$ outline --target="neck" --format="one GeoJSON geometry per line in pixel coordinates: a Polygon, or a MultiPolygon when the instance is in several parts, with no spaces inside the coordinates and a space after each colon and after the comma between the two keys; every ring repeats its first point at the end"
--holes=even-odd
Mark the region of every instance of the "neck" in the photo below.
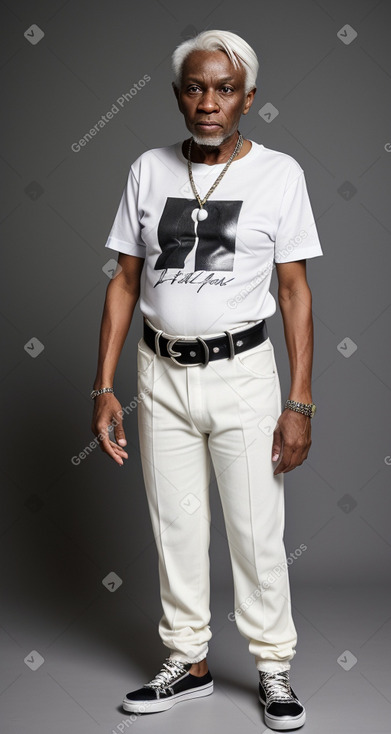
{"type": "MultiPolygon", "coordinates": [[[[236,130],[231,136],[218,145],[205,145],[197,143],[193,140],[191,148],[191,161],[195,163],[203,163],[209,165],[213,165],[227,162],[234,151],[239,138],[239,132],[236,130]]],[[[188,158],[189,140],[186,140],[183,147],[186,158],[188,158]]],[[[245,140],[241,151],[235,158],[241,157],[245,140]]]]}

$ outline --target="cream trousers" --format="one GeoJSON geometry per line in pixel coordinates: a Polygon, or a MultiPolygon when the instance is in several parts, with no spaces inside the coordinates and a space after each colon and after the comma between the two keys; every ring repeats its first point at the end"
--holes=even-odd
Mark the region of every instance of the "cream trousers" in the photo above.
{"type": "Polygon", "coordinates": [[[288,569],[283,539],[284,525],[284,474],[273,476],[275,465],[271,459],[274,426],[281,412],[281,393],[273,346],[269,337],[263,343],[230,359],[215,360],[207,365],[184,367],[154,353],[141,337],[138,343],[138,429],[144,482],[159,561],[160,592],[163,614],[159,623],[159,634],[164,645],[170,649],[170,657],[186,662],[198,662],[207,656],[211,631],[209,563],[210,516],[209,495],[210,470],[212,461],[222,506],[232,566],[235,608],[227,611],[227,620],[235,621],[240,634],[247,639],[250,653],[254,656],[257,669],[266,671],[289,670],[298,636],[292,619],[288,569]]]}

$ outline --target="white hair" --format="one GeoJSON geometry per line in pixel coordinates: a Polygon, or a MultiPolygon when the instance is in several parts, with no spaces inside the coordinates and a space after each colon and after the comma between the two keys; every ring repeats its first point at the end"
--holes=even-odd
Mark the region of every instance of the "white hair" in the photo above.
{"type": "Polygon", "coordinates": [[[232,63],[237,68],[241,65],[245,70],[245,95],[256,86],[256,81],[259,65],[258,59],[252,47],[243,39],[239,36],[229,31],[209,30],[200,33],[196,36],[182,42],[174,51],[172,55],[172,67],[174,75],[174,84],[179,90],[181,83],[182,70],[185,59],[192,51],[201,50],[215,51],[220,50],[225,52],[232,63]]]}

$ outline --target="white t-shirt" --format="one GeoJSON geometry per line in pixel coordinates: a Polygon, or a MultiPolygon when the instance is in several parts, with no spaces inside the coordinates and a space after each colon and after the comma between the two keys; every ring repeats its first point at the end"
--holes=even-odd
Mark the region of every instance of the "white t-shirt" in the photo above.
{"type": "MultiPolygon", "coordinates": [[[[252,148],[243,158],[233,161],[222,179],[204,205],[209,217],[202,221],[194,221],[191,213],[199,207],[189,181],[187,161],[182,152],[182,142],[144,152],[132,163],[115,219],[105,246],[114,250],[146,259],[141,275],[139,308],[155,327],[173,336],[205,336],[248,325],[271,316],[276,310],[276,302],[269,290],[274,264],[315,257],[323,254],[319,240],[302,168],[290,155],[266,148],[252,140],[252,148]]],[[[200,197],[204,197],[226,164],[192,163],[193,178],[200,197]]]]}

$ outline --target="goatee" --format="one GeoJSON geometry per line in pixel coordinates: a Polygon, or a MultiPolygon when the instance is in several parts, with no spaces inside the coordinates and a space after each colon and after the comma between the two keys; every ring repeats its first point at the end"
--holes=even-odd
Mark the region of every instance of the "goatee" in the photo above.
{"type": "Polygon", "coordinates": [[[215,148],[219,146],[224,142],[225,138],[224,134],[211,136],[203,135],[193,134],[193,139],[195,143],[201,146],[208,146],[212,148],[215,148]]]}

